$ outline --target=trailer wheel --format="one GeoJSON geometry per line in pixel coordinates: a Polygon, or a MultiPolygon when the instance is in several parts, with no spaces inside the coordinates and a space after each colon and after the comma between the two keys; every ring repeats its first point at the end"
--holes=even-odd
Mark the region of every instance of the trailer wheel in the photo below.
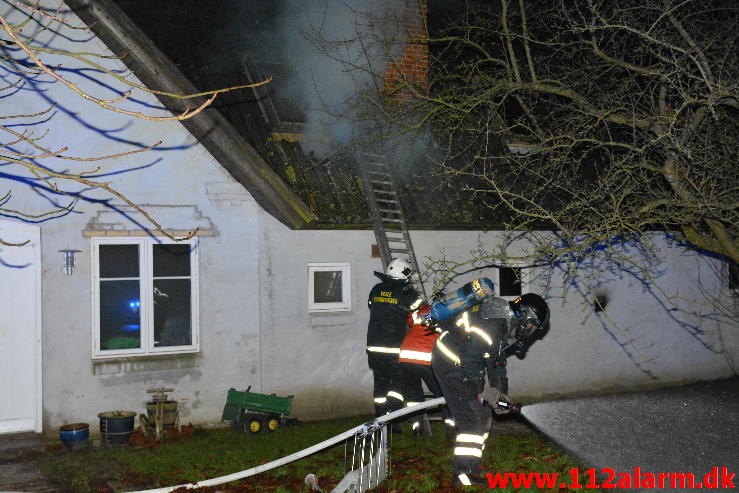
{"type": "Polygon", "coordinates": [[[248,433],[252,433],[254,434],[258,433],[262,431],[263,425],[262,421],[259,417],[253,416],[248,416],[244,422],[244,431],[248,433]]]}
{"type": "Polygon", "coordinates": [[[266,425],[268,430],[273,432],[277,430],[278,429],[280,425],[280,420],[276,417],[272,416],[268,418],[266,425]]]}

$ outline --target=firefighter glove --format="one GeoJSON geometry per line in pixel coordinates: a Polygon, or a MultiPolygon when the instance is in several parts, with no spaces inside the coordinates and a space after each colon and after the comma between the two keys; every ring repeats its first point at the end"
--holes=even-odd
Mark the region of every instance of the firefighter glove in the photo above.
{"type": "Polygon", "coordinates": [[[500,393],[498,399],[492,404],[493,412],[497,415],[502,415],[509,414],[513,409],[513,405],[505,394],[500,393]]]}

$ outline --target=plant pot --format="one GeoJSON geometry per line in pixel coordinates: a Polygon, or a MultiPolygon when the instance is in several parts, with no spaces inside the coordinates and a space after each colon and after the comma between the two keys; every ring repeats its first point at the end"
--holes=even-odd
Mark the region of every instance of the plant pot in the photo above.
{"type": "Polygon", "coordinates": [[[73,451],[84,449],[88,445],[89,433],[89,423],[74,423],[61,426],[59,429],[59,434],[60,440],[68,450],[73,451]]]}
{"type": "Polygon", "coordinates": [[[132,411],[106,411],[98,414],[100,421],[100,430],[102,442],[107,446],[118,446],[128,444],[131,436],[134,430],[134,418],[136,413],[132,411]]]}

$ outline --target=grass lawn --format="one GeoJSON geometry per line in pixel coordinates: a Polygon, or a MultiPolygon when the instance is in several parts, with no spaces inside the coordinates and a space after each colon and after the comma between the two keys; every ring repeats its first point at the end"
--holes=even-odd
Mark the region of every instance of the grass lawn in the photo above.
{"type": "MultiPolygon", "coordinates": [[[[276,431],[249,434],[228,429],[205,430],[186,427],[181,437],[166,438],[160,443],[103,448],[90,446],[83,450],[70,452],[57,443],[52,443],[38,460],[45,475],[57,484],[61,493],[104,493],[135,490],[189,483],[238,472],[286,456],[332,437],[367,421],[370,417],[353,417],[283,426],[276,431]]],[[[451,487],[452,442],[447,440],[439,422],[433,422],[433,436],[417,439],[412,438],[406,423],[402,434],[390,435],[390,475],[375,491],[416,493],[454,491],[451,487]]],[[[508,418],[495,424],[483,456],[484,472],[556,472],[568,480],[568,470],[583,466],[543,436],[529,429],[515,418],[508,418]]],[[[188,491],[232,493],[268,491],[278,493],[309,492],[310,488],[304,481],[307,474],[315,474],[324,493],[330,492],[344,476],[350,457],[353,439],[280,468],[225,485],[188,491]]],[[[497,491],[547,491],[535,486],[531,488],[510,488],[497,491]]],[[[570,491],[558,486],[557,491],[570,491]]]]}

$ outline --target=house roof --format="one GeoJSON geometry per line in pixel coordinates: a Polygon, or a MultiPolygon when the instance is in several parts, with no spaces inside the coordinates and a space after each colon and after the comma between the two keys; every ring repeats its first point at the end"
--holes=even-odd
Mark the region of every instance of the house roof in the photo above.
{"type": "MultiPolygon", "coordinates": [[[[269,75],[273,81],[259,88],[220,93],[210,109],[183,123],[193,134],[254,197],[265,210],[292,228],[371,228],[372,223],[357,163],[352,155],[330,160],[305,151],[301,143],[302,121],[301,102],[292,96],[297,88],[290,86],[292,67],[281,58],[289,41],[281,38],[274,21],[285,1],[219,0],[217,8],[201,0],[95,0],[66,0],[70,6],[114,52],[130,52],[124,61],[142,81],[150,87],[190,93],[258,81],[269,75]]],[[[462,186],[446,177],[436,177],[421,165],[409,171],[400,166],[395,169],[395,181],[408,224],[415,229],[477,229],[484,223],[490,224],[490,208],[462,191],[462,186]]],[[[176,101],[162,101],[175,111],[185,107],[176,101]]]]}
{"type": "MultiPolygon", "coordinates": [[[[243,185],[266,211],[291,228],[299,229],[305,227],[317,218],[316,214],[308,207],[265,161],[262,157],[224,116],[213,107],[181,123],[194,135],[237,181],[243,185]]],[[[112,0],[65,0],[68,5],[114,53],[127,53],[123,60],[142,82],[152,89],[165,89],[173,93],[192,94],[199,91],[181,72],[174,63],[157,48],[128,16],[112,0]]],[[[186,108],[186,102],[170,99],[162,99],[163,104],[177,114],[186,108]]]]}

